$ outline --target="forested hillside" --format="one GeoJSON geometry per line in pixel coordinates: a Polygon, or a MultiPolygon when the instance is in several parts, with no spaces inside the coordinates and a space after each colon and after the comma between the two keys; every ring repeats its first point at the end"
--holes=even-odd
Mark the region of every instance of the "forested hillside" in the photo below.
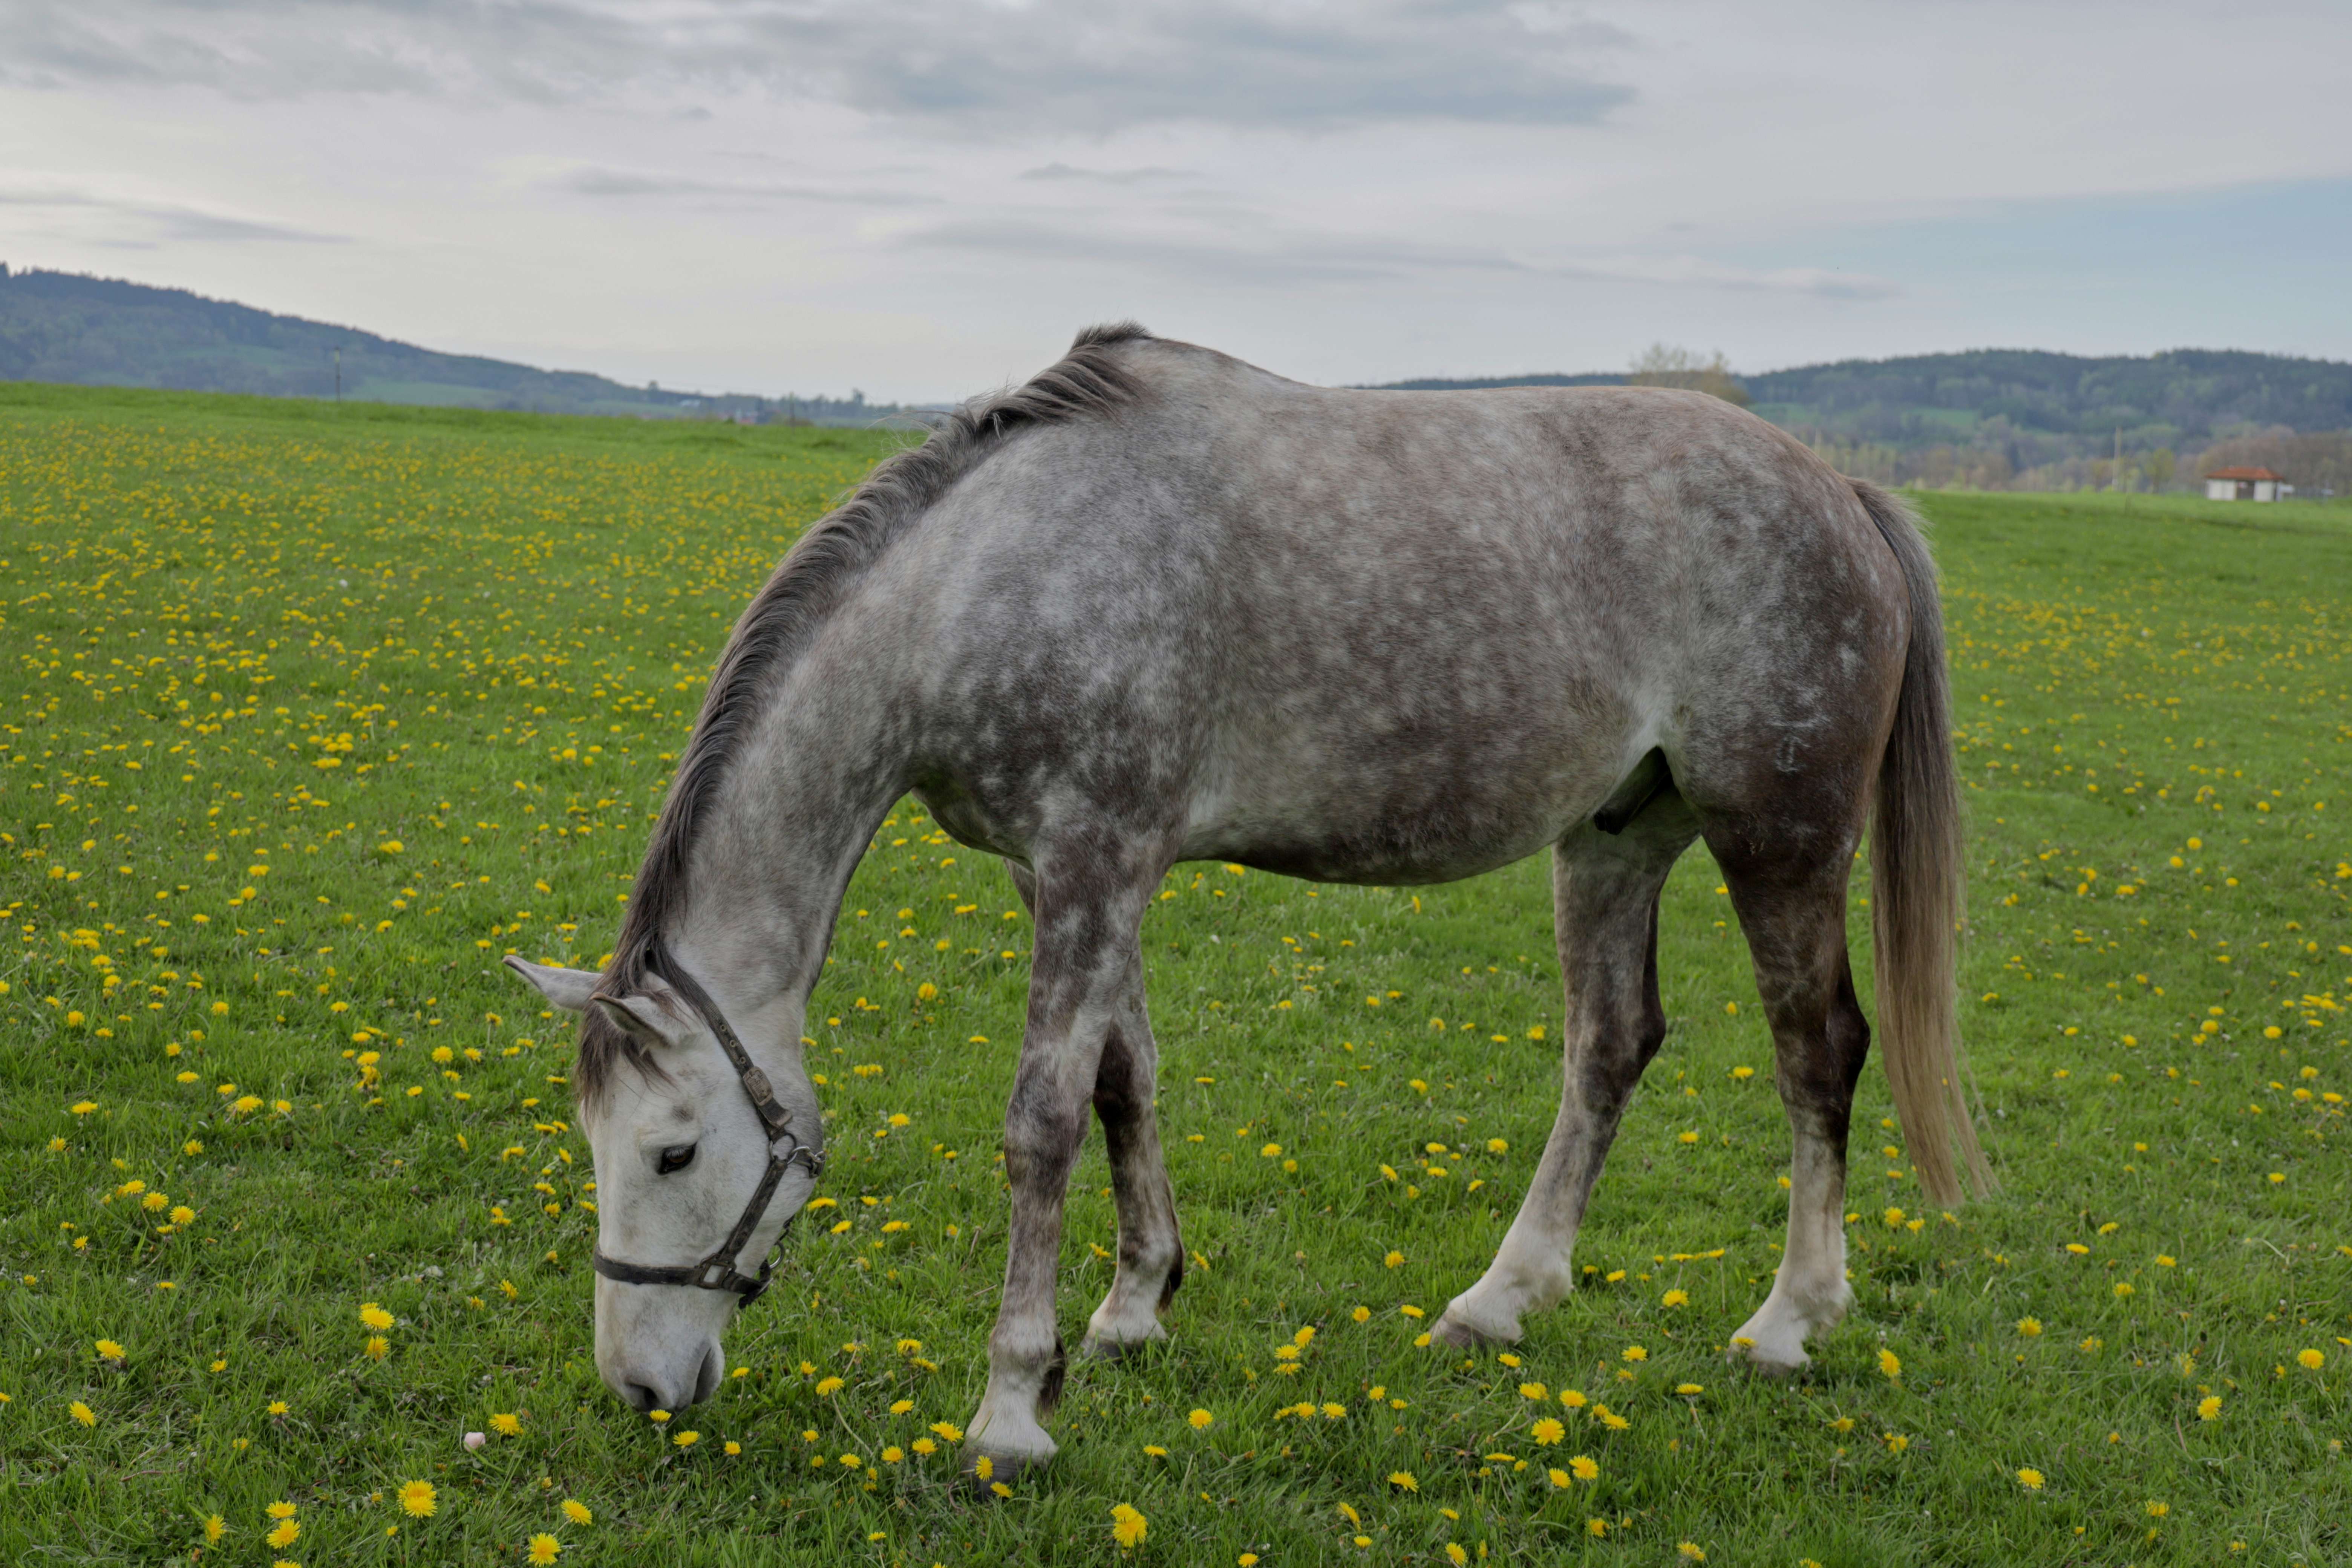
{"type": "Polygon", "coordinates": [[[484,357],[441,353],[352,328],[283,315],[179,290],[53,271],[12,271],[0,265],[0,379],[328,398],[340,395],[359,401],[647,417],[739,417],[863,425],[898,410],[863,401],[711,395],[622,384],[585,372],[550,371],[484,357]]]}
{"type": "MultiPolygon", "coordinates": [[[[2305,488],[2332,481],[2352,419],[2352,364],[2235,351],[2191,349],[2137,357],[2095,358],[2025,350],[1985,350],[1877,361],[1847,361],[1739,376],[1754,411],[1810,440],[1849,471],[1877,478],[1999,488],[2067,489],[2114,482],[2119,444],[2126,483],[2156,488],[2193,479],[2200,456],[2221,442],[2268,441],[2314,472],[2305,488]]],[[[1397,383],[1399,389],[1622,384],[1633,375],[1549,375],[1397,383]]]]}

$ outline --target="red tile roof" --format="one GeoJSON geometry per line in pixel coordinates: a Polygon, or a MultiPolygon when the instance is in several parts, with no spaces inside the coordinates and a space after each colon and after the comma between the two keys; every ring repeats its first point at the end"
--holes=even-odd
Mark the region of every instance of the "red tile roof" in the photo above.
{"type": "Polygon", "coordinates": [[[2207,479],[2281,481],[2284,476],[2264,468],[2252,467],[2231,467],[2210,471],[2204,476],[2207,479]]]}

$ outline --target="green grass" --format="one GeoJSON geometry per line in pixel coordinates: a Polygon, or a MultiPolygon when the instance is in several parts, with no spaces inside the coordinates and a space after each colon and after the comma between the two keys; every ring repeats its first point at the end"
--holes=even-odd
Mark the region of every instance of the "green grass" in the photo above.
{"type": "MultiPolygon", "coordinates": [[[[724,1392],[660,1430],[604,1393],[592,1367],[587,1151],[566,1107],[568,1031],[497,966],[499,953],[596,963],[712,659],[734,615],[785,544],[893,438],[12,386],[0,391],[0,825],[10,946],[0,957],[0,1554],[33,1562],[515,1562],[542,1531],[574,1562],[1109,1563],[1114,1504],[1150,1520],[1136,1562],[1444,1563],[1449,1542],[1496,1560],[1743,1563],[2339,1563],[2352,1553],[2347,1426],[2352,1231],[2345,1149],[2352,672],[2344,510],[1930,495],[1951,620],[1974,875],[1964,1015],[2002,1194],[1944,1215],[1916,1195],[1875,1068],[1864,1077],[1851,1193],[1856,1310],[1789,1384],[1727,1370],[1720,1347],[1767,1289],[1783,1218],[1786,1137],[1744,950],[1704,855],[1685,861],[1666,895],[1660,963],[1673,1033],[1630,1112],[1578,1251],[1587,1289],[1531,1324],[1516,1363],[1416,1348],[1415,1338],[1500,1241],[1557,1102],[1557,970],[1541,862],[1435,890],[1325,889],[1215,866],[1180,868],[1145,931],[1171,1163],[1193,1263],[1161,1351],[1072,1374],[1051,1470],[982,1505],[914,1441],[976,1404],[1002,1262],[1006,1204],[992,1161],[1020,1030],[1028,931],[1002,872],[902,805],[855,880],[812,1021],[835,1160],[769,1296],[730,1336],[724,1392]],[[266,1505],[296,1503],[299,1539],[273,1552],[266,1505]],[[458,1439],[504,1412],[522,1426],[469,1455],[458,1439]],[[403,1515],[400,1485],[437,1488],[431,1518],[403,1515]],[[1597,1480],[1551,1484],[1571,1454],[1598,1461],[1597,1480]],[[371,1359],[364,1302],[397,1319],[371,1359]]],[[[1060,1312],[1072,1340],[1108,1283],[1113,1220],[1097,1140],[1072,1187],[1060,1312]]]]}

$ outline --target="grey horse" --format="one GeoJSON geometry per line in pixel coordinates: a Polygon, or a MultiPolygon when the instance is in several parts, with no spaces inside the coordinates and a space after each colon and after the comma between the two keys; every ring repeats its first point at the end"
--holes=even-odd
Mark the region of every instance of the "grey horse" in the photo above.
{"type": "Polygon", "coordinates": [[[1085,1348],[1106,1354],[1158,1337],[1185,1260],[1159,1137],[1139,926],[1172,864],[1214,858],[1322,881],[1387,884],[1449,882],[1550,847],[1566,1015],[1564,1089],[1550,1139],[1496,1258],[1433,1327],[1447,1345],[1505,1342],[1571,1288],[1570,1247],[1624,1104],[1666,1032],[1656,983],[1656,909],[1670,867],[1700,837],[1718,862],[1752,956],[1794,1143],[1787,1249],[1768,1296],[1732,1342],[1759,1369],[1791,1370],[1849,1302],[1841,1215],[1851,1100],[1870,1038],[1849,970],[1844,907],[1855,848],[1872,821],[1875,963],[1886,1068],[1920,1184],[1939,1203],[1990,1179],[1958,1087],[1955,961],[1961,847],[1937,593],[1916,519],[1885,490],[1840,476],[1789,435],[1710,395],[1641,387],[1415,394],[1319,389],[1121,324],[1082,332],[1065,359],[1024,386],[963,408],[919,447],[890,458],[793,548],[734,629],[643,864],[612,962],[600,974],[515,964],[556,1004],[583,1014],[574,1085],[600,1186],[596,1358],[607,1384],[638,1408],[682,1407],[715,1386],[721,1330],[822,1164],[817,1102],[802,1059],[803,1017],[848,879],[886,810],[911,790],[958,842],[1003,857],[1035,924],[1026,1027],[1003,1135],[1012,1210],[1003,1297],[964,1462],[1002,1476],[1055,1452],[1044,1426],[1065,1367],[1054,1297],[1066,1187],[1091,1110],[1104,1126],[1120,1230],[1115,1281],[1089,1321],[1085,1348]]]}

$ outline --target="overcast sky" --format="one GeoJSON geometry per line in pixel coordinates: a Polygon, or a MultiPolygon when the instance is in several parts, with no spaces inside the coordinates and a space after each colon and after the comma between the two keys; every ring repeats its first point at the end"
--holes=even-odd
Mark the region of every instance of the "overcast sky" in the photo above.
{"type": "Polygon", "coordinates": [[[712,390],[958,397],[1034,371],[1085,321],[1124,316],[1310,381],[1620,368],[1653,340],[1724,351],[1739,369],[1991,345],[2125,353],[2195,344],[2352,358],[2352,4],[1938,0],[1489,4],[1480,0],[0,0],[0,260],[176,286],[452,350],[712,390]]]}

